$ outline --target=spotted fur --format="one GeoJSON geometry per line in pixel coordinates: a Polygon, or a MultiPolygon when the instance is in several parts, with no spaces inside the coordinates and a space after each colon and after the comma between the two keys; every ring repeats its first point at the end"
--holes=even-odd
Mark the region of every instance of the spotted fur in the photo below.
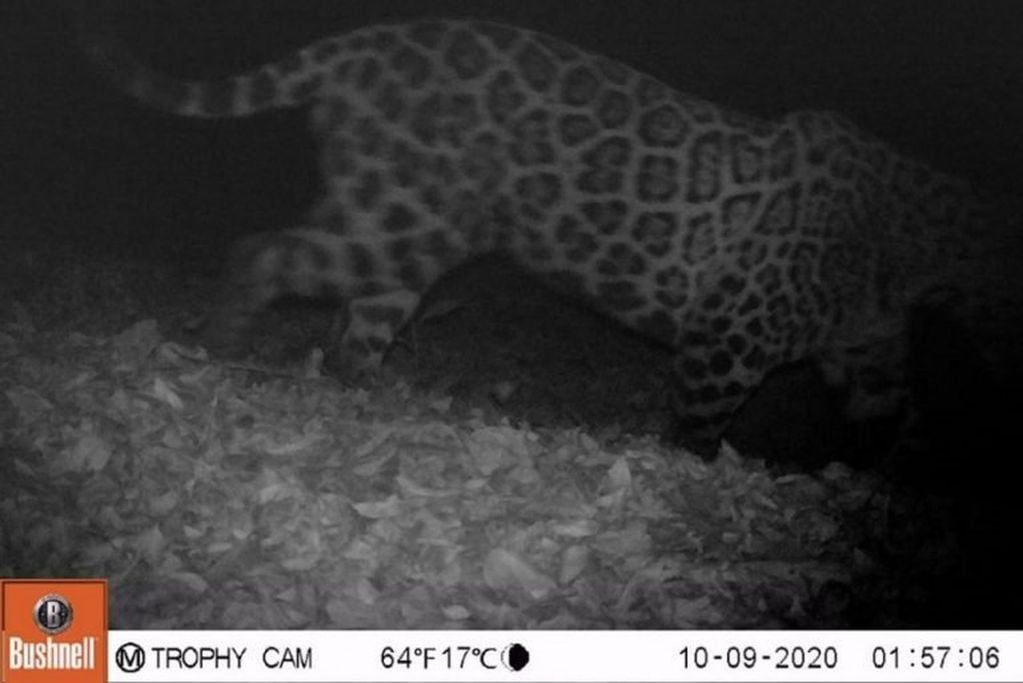
{"type": "Polygon", "coordinates": [[[849,411],[856,418],[892,410],[903,396],[906,316],[914,302],[946,286],[964,294],[961,312],[976,319],[984,294],[1000,287],[999,276],[977,267],[999,251],[999,226],[965,184],[912,161],[832,112],[800,111],[771,122],[742,116],[681,92],[616,61],[595,55],[535,31],[476,21],[422,21],[366,28],[318,41],[280,60],[234,77],[208,82],[177,81],[144,67],[105,36],[91,34],[85,41],[92,59],[120,88],[140,101],[177,115],[211,118],[246,116],[273,108],[307,106],[327,192],[296,227],[244,239],[234,250],[212,328],[220,338],[237,336],[260,309],[284,294],[330,297],[344,303],[348,324],[337,350],[353,370],[374,370],[433,282],[455,266],[487,252],[502,251],[553,286],[584,298],[614,319],[674,348],[672,392],[683,440],[702,451],[712,450],[734,412],[773,367],[803,358],[816,359],[831,382],[852,387],[849,411]]]}

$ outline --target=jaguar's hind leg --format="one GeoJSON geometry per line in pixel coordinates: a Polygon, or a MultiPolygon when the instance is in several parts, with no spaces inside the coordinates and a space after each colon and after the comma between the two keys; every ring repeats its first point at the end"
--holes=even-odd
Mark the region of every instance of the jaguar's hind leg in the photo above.
{"type": "Polygon", "coordinates": [[[340,314],[335,336],[340,338],[327,353],[330,367],[348,378],[376,371],[397,333],[413,315],[420,301],[420,294],[387,277],[373,278],[359,275],[360,269],[352,260],[365,257],[363,250],[357,253],[351,242],[314,228],[254,235],[240,241],[232,250],[221,294],[209,317],[204,335],[208,345],[216,349],[237,352],[255,318],[272,302],[287,295],[324,299],[338,303],[340,314]]]}
{"type": "Polygon", "coordinates": [[[385,354],[393,343],[397,334],[414,315],[421,299],[419,294],[407,289],[402,289],[350,300],[347,305],[348,324],[335,347],[328,356],[328,363],[332,370],[348,378],[375,373],[381,366],[385,354]]]}

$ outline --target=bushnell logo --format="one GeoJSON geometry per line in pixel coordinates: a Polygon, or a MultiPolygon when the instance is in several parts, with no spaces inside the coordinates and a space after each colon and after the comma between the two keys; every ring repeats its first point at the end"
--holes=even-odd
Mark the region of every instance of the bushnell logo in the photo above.
{"type": "Polygon", "coordinates": [[[69,628],[73,619],[73,610],[68,599],[59,594],[51,593],[39,599],[34,608],[33,613],[34,622],[40,630],[49,635],[56,635],[63,632],[69,628]]]}

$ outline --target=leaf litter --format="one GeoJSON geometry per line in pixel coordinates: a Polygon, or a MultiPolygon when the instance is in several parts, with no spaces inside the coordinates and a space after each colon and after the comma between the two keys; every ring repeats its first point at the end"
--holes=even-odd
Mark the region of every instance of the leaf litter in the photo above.
{"type": "Polygon", "coordinates": [[[917,577],[946,567],[951,552],[939,510],[930,517],[898,498],[877,476],[834,464],[816,473],[778,475],[727,447],[713,464],[648,437],[592,436],[581,429],[530,428],[472,410],[455,410],[449,397],[415,391],[399,380],[351,388],[303,367],[291,372],[210,361],[203,350],[162,340],[153,321],[142,321],[109,338],[82,334],[46,335],[18,320],[0,328],[0,450],[0,576],[109,576],[113,628],[631,628],[900,626],[917,577]],[[923,535],[934,530],[910,551],[901,539],[923,535]]]}

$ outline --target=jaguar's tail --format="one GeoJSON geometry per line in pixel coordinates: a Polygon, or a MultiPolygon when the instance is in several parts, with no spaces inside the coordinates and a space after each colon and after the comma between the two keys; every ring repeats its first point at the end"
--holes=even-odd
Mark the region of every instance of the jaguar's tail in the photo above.
{"type": "Polygon", "coordinates": [[[328,39],[297,50],[281,60],[263,65],[243,73],[212,80],[194,80],[179,78],[162,73],[143,63],[123,44],[110,24],[103,21],[85,0],[70,2],[74,34],[81,49],[100,74],[119,90],[143,104],[174,115],[207,118],[245,117],[270,109],[301,106],[315,97],[332,72],[336,58],[343,57],[340,44],[328,39]]]}

